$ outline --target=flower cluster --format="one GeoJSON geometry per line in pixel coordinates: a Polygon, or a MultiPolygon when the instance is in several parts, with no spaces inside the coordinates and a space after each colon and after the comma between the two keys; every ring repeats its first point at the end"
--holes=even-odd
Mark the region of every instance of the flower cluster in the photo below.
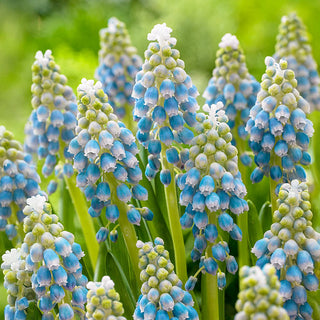
{"type": "Polygon", "coordinates": [[[196,127],[199,131],[197,136],[192,141],[192,146],[189,151],[189,159],[185,164],[186,173],[177,176],[177,184],[180,189],[180,204],[186,207],[185,212],[180,220],[183,229],[192,227],[193,234],[195,238],[194,245],[191,255],[194,262],[201,258],[200,265],[204,271],[214,275],[218,272],[220,280],[219,287],[223,288],[225,284],[225,278],[218,265],[217,261],[225,261],[229,272],[233,274],[237,271],[238,267],[234,257],[230,255],[228,245],[218,234],[217,221],[221,230],[227,231],[234,240],[242,240],[242,232],[232,218],[231,213],[238,215],[248,210],[248,203],[243,199],[246,194],[246,188],[242,181],[238,166],[237,148],[231,144],[232,136],[228,123],[228,118],[224,113],[222,102],[204,107],[209,113],[209,117],[199,112],[197,118],[201,126],[196,127]],[[205,249],[211,249],[211,253],[205,249]]]}
{"type": "Polygon", "coordinates": [[[112,106],[116,115],[120,118],[123,118],[126,113],[130,115],[134,104],[134,100],[131,96],[133,86],[135,77],[138,71],[141,70],[142,61],[139,55],[136,54],[137,51],[135,47],[131,45],[131,41],[127,30],[124,23],[120,21],[117,18],[113,17],[108,20],[108,27],[100,30],[100,44],[101,48],[99,52],[99,58],[100,64],[96,72],[96,78],[101,81],[103,85],[103,89],[109,98],[109,102],[112,106]]]}
{"type": "Polygon", "coordinates": [[[17,249],[11,249],[11,251],[6,251],[6,253],[2,255],[3,262],[1,265],[1,269],[3,269],[4,277],[4,286],[7,291],[8,296],[7,299],[8,304],[6,306],[4,311],[4,315],[5,319],[21,320],[26,319],[26,312],[29,305],[29,301],[35,300],[35,294],[31,287],[31,277],[25,269],[25,260],[21,256],[21,249],[19,248],[17,249]]]}
{"type": "MultiPolygon", "coordinates": [[[[73,170],[71,163],[72,157],[68,150],[68,144],[75,135],[77,108],[75,96],[71,88],[66,85],[67,79],[63,74],[60,74],[60,68],[55,62],[50,50],[47,50],[44,55],[40,50],[36,54],[36,59],[32,67],[32,79],[33,83],[31,89],[33,95],[32,100],[32,105],[34,109],[29,120],[31,123],[27,124],[26,131],[27,135],[26,142],[26,150],[33,151],[38,144],[37,153],[39,159],[46,159],[42,168],[42,174],[46,177],[50,177],[54,171],[56,177],[61,178],[64,174],[68,177],[72,176],[73,170]]],[[[57,183],[54,179],[49,182],[48,191],[49,194],[54,193],[57,187],[57,183]]]]}
{"type": "Polygon", "coordinates": [[[287,16],[283,16],[279,28],[279,33],[277,37],[276,50],[274,57],[278,62],[281,59],[286,59],[288,63],[289,68],[293,70],[296,76],[297,84],[298,82],[297,88],[303,98],[304,98],[310,103],[311,111],[315,109],[320,109],[320,94],[319,87],[320,79],[317,70],[317,64],[312,55],[312,50],[310,44],[309,36],[304,25],[300,19],[295,13],[292,13],[287,16]]]}
{"type": "Polygon", "coordinates": [[[269,176],[270,174],[271,179],[280,182],[287,182],[296,179],[303,181],[306,179],[306,173],[301,165],[309,165],[311,161],[311,155],[307,152],[309,144],[309,139],[313,134],[313,123],[305,117],[309,111],[309,104],[305,99],[301,97],[297,89],[297,81],[294,73],[291,69],[287,69],[287,62],[282,59],[278,65],[273,58],[267,57],[265,61],[267,67],[266,72],[262,77],[261,89],[257,97],[257,102],[250,112],[250,118],[247,123],[246,129],[250,135],[250,142],[249,144],[255,155],[254,160],[257,166],[252,173],[251,178],[253,183],[260,182],[264,175],[269,176]]]}
{"type": "Polygon", "coordinates": [[[232,131],[233,137],[233,145],[236,145],[240,154],[240,160],[246,165],[251,164],[251,159],[246,151],[248,148],[242,141],[246,140],[248,135],[245,129],[251,107],[255,105],[257,94],[260,88],[260,84],[249,74],[245,61],[245,57],[241,48],[238,40],[235,35],[228,34],[224,35],[219,45],[220,49],[216,53],[216,66],[213,72],[213,76],[210,80],[208,85],[203,95],[208,105],[216,104],[220,101],[224,104],[224,108],[229,120],[228,124],[232,131]]]}
{"type": "Polygon", "coordinates": [[[140,241],[136,242],[139,249],[139,266],[141,270],[140,278],[143,283],[140,296],[133,317],[135,320],[160,319],[187,319],[198,320],[199,317],[195,309],[192,307],[194,303],[190,293],[182,289],[182,283],[174,271],[174,267],[169,258],[169,252],[164,247],[163,239],[155,238],[154,243],[150,242],[144,243],[140,241]]]}
{"type": "MultiPolygon", "coordinates": [[[[0,125],[0,230],[5,231],[10,241],[18,235],[19,226],[21,230],[22,225],[21,223],[25,216],[22,211],[26,203],[27,198],[38,194],[40,179],[35,167],[33,165],[31,156],[23,152],[21,144],[13,138],[13,134],[5,129],[6,128],[0,125]]],[[[18,239],[20,242],[22,239],[18,239]]]]}
{"type": "Polygon", "coordinates": [[[282,299],[279,293],[280,283],[277,277],[275,268],[271,264],[267,264],[261,269],[256,266],[251,268],[247,266],[242,267],[240,271],[240,291],[236,305],[237,313],[234,320],[264,319],[267,320],[289,320],[289,316],[282,306],[282,299]]]}
{"type": "Polygon", "coordinates": [[[37,297],[38,307],[43,314],[42,319],[54,319],[53,308],[59,309],[59,319],[64,320],[73,319],[76,312],[83,319],[87,292],[86,285],[88,280],[82,273],[82,266],[79,261],[84,255],[79,244],[75,243],[73,234],[63,230],[63,225],[58,221],[58,217],[51,212],[51,205],[47,202],[44,196],[38,195],[27,200],[27,205],[24,209],[24,212],[27,216],[24,221],[24,230],[26,234],[21,249],[21,255],[25,260],[25,269],[31,276],[32,287],[37,297]]]}
{"type": "Polygon", "coordinates": [[[87,294],[87,299],[88,301],[86,307],[87,312],[86,316],[88,320],[125,320],[127,319],[121,315],[125,312],[124,311],[119,295],[114,288],[114,282],[108,276],[104,276],[101,282],[90,282],[86,285],[89,290],[87,294]]]}
{"type": "Polygon", "coordinates": [[[312,227],[312,219],[313,215],[311,210],[310,197],[308,192],[306,183],[301,183],[297,180],[293,180],[290,184],[284,184],[281,186],[277,202],[277,209],[273,214],[273,223],[270,230],[266,232],[263,239],[257,241],[252,251],[258,259],[257,264],[260,267],[267,263],[271,263],[277,270],[281,285],[279,291],[284,301],[284,307],[287,311],[291,319],[312,319],[312,309],[307,301],[307,291],[315,291],[319,288],[320,268],[320,234],[315,231],[312,227]]]}
{"type": "MultiPolygon", "coordinates": [[[[108,236],[110,224],[116,222],[120,215],[119,205],[126,206],[121,210],[126,210],[128,220],[133,224],[139,225],[142,216],[147,220],[152,220],[154,214],[147,208],[138,209],[126,205],[132,198],[145,201],[148,197],[147,189],[138,184],[142,177],[142,173],[136,156],[138,149],[133,135],[117,117],[113,112],[112,106],[108,103],[108,98],[102,89],[102,84],[98,81],[95,85],[93,80],[83,79],[78,88],[79,99],[78,104],[79,111],[77,133],[76,137],[71,140],[69,147],[69,152],[74,155],[73,167],[78,171],[77,180],[77,186],[83,190],[87,200],[92,202],[88,213],[93,217],[100,217],[103,209],[105,208],[105,216],[108,221],[106,226],[101,228],[97,234],[97,240],[102,243],[108,236]]],[[[109,235],[113,242],[117,239],[116,226],[109,235]]]]}
{"type": "MultiPolygon", "coordinates": [[[[164,24],[161,25],[156,25],[148,35],[148,40],[152,41],[145,52],[146,59],[141,71],[137,74],[132,96],[136,99],[134,110],[134,117],[138,124],[137,139],[148,149],[149,155],[145,174],[150,179],[154,178],[160,167],[160,162],[159,160],[161,151],[165,152],[164,158],[170,163],[176,166],[182,166],[185,161],[185,155],[180,153],[179,144],[187,144],[193,139],[194,135],[190,128],[196,126],[196,112],[199,108],[196,98],[199,94],[196,88],[192,83],[190,76],[187,75],[184,69],[184,62],[180,58],[180,52],[174,48],[177,40],[169,35],[173,31],[164,24]]],[[[165,185],[169,185],[172,178],[165,165],[162,169],[161,180],[165,185]]]]}

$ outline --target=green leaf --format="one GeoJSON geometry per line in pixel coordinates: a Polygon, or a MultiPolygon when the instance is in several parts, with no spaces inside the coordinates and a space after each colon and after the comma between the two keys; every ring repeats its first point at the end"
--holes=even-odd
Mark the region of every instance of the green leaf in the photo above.
{"type": "Polygon", "coordinates": [[[272,212],[271,205],[270,201],[266,201],[261,208],[260,212],[259,213],[259,218],[262,228],[263,233],[270,229],[272,222],[272,212]]]}
{"type": "Polygon", "coordinates": [[[31,302],[27,310],[27,315],[26,319],[29,320],[41,320],[42,316],[42,315],[35,302],[31,302]]]}
{"type": "Polygon", "coordinates": [[[313,310],[312,318],[315,319],[320,319],[320,303],[319,305],[320,297],[320,290],[318,290],[314,292],[309,292],[307,293],[308,297],[308,302],[312,308],[313,310]]]}
{"type": "MultiPolygon", "coordinates": [[[[254,244],[260,239],[263,237],[263,232],[261,224],[257,210],[253,202],[249,200],[247,200],[249,206],[248,217],[248,236],[250,247],[250,249],[253,248],[254,244]]],[[[255,257],[254,258],[252,254],[251,259],[255,260],[255,257]]],[[[255,261],[251,262],[255,263],[255,261]]]]}

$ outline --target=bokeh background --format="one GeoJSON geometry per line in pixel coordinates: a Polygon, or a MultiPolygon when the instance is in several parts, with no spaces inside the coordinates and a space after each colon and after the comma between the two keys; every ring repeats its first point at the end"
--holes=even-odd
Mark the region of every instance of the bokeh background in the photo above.
{"type": "MultiPolygon", "coordinates": [[[[214,66],[215,54],[222,36],[228,32],[235,34],[238,38],[247,58],[247,65],[251,74],[260,80],[265,68],[264,61],[265,56],[273,54],[278,27],[282,16],[294,11],[301,17],[307,27],[312,39],[313,54],[316,61],[320,64],[320,0],[269,0],[265,1],[251,0],[0,0],[0,125],[4,125],[13,132],[18,140],[23,141],[24,125],[31,112],[31,68],[35,53],[39,50],[51,49],[56,61],[61,66],[61,72],[68,77],[70,86],[75,90],[83,77],[93,78],[98,62],[99,38],[98,31],[107,25],[108,18],[114,16],[126,23],[133,43],[142,57],[148,44],[147,35],[155,24],[166,22],[173,30],[172,35],[177,38],[177,46],[186,65],[186,72],[190,74],[200,93],[204,91],[214,66]]],[[[4,287],[0,285],[0,319],[3,319],[3,308],[6,303],[4,287]]],[[[200,98],[198,102],[203,103],[204,99],[200,98]]]]}

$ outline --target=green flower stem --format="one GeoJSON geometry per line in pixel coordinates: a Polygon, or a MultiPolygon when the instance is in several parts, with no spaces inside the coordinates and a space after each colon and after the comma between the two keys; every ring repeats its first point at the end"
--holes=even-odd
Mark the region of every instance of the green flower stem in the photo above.
{"type": "Polygon", "coordinates": [[[80,189],[76,187],[76,179],[74,175],[70,178],[65,177],[65,182],[71,198],[73,204],[81,225],[83,234],[85,239],[88,252],[93,270],[94,270],[97,262],[99,247],[95,237],[96,233],[94,225],[92,219],[88,213],[87,203],[85,199],[83,194],[80,189]]]}
{"type": "Polygon", "coordinates": [[[118,199],[116,192],[115,193],[116,188],[116,184],[115,180],[109,179],[108,178],[108,182],[111,188],[114,192],[111,193],[112,203],[116,205],[119,209],[120,215],[118,220],[120,228],[122,232],[127,249],[137,283],[140,283],[140,275],[139,264],[138,249],[136,245],[138,239],[133,225],[129,221],[127,218],[128,205],[118,199]]]}
{"type": "Polygon", "coordinates": [[[184,241],[183,236],[182,229],[180,225],[180,216],[178,207],[175,180],[174,168],[172,164],[169,164],[166,158],[166,147],[162,144],[161,158],[162,168],[170,170],[172,180],[169,186],[164,188],[166,202],[170,228],[173,244],[175,261],[176,273],[183,283],[187,282],[187,277],[186,258],[184,241]]]}
{"type": "MultiPolygon", "coordinates": [[[[237,216],[237,223],[242,232],[242,240],[238,242],[238,258],[239,270],[243,266],[247,265],[250,266],[251,262],[249,251],[249,247],[250,247],[249,243],[248,232],[249,232],[248,227],[248,211],[237,216]]],[[[244,166],[240,160],[239,160],[238,164],[239,168],[243,181],[246,186],[250,186],[251,184],[250,177],[248,180],[248,167],[244,166]]],[[[239,137],[237,140],[237,144],[239,155],[247,151],[245,146],[248,145],[247,140],[244,140],[239,137]]]]}
{"type": "MultiPolygon", "coordinates": [[[[214,276],[206,272],[201,279],[201,285],[202,307],[202,319],[209,320],[224,320],[220,316],[219,307],[225,307],[220,305],[219,300],[219,296],[218,298],[219,291],[217,283],[217,276],[214,276]]],[[[209,223],[215,224],[216,220],[215,213],[209,213],[209,223]]],[[[212,257],[212,243],[206,249],[206,257],[212,257]]]]}

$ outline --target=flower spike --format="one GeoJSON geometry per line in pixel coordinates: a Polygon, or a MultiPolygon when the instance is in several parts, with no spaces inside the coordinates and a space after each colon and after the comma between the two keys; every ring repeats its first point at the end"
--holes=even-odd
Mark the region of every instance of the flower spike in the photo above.
{"type": "Polygon", "coordinates": [[[109,276],[104,276],[100,282],[88,282],[87,286],[88,290],[87,297],[88,301],[86,307],[86,316],[88,320],[96,320],[100,319],[111,320],[125,320],[127,319],[121,315],[125,312],[124,311],[119,295],[114,288],[114,283],[109,276]]]}
{"type": "Polygon", "coordinates": [[[26,136],[25,147],[27,151],[32,152],[36,151],[39,159],[45,159],[42,169],[42,173],[46,178],[51,176],[54,172],[55,177],[50,182],[48,186],[48,193],[50,194],[56,191],[57,185],[56,178],[62,178],[64,174],[69,177],[73,175],[73,169],[71,164],[72,156],[68,151],[68,145],[75,134],[77,109],[75,96],[71,88],[66,85],[67,79],[64,75],[60,73],[60,68],[54,61],[51,51],[47,50],[44,54],[39,50],[36,54],[36,59],[32,67],[32,79],[33,83],[31,87],[32,95],[32,105],[34,109],[25,128],[26,136]]]}
{"type": "MultiPolygon", "coordinates": [[[[97,234],[97,242],[103,242],[108,237],[110,224],[116,223],[120,215],[126,212],[129,222],[136,225],[140,225],[141,215],[146,219],[152,219],[152,214],[144,215],[146,208],[139,209],[127,204],[132,198],[145,201],[148,196],[147,190],[139,184],[142,175],[136,155],[138,151],[134,136],[117,117],[113,112],[113,108],[108,102],[108,98],[102,89],[101,81],[96,83],[92,80],[83,79],[78,88],[79,97],[78,106],[79,111],[77,131],[77,136],[70,141],[69,152],[74,155],[73,167],[77,170],[77,186],[82,189],[87,199],[92,202],[88,213],[93,217],[100,217],[102,212],[105,208],[106,225],[101,228],[97,234]],[[123,210],[119,205],[124,206],[123,210]]],[[[117,237],[116,225],[110,234],[110,238],[115,241],[117,237]]]]}
{"type": "Polygon", "coordinates": [[[100,64],[96,71],[96,78],[102,82],[104,92],[109,96],[109,102],[112,106],[116,115],[121,119],[127,114],[131,115],[134,104],[134,100],[131,96],[134,80],[137,72],[141,69],[142,61],[139,55],[137,55],[137,49],[132,44],[127,30],[124,23],[120,21],[117,18],[113,17],[108,20],[108,27],[100,30],[100,44],[101,48],[99,52],[99,60],[100,64]]]}
{"type": "Polygon", "coordinates": [[[233,320],[255,319],[276,320],[288,320],[290,319],[286,311],[282,306],[282,300],[279,293],[280,283],[276,275],[276,270],[271,264],[267,264],[261,269],[256,266],[250,268],[247,266],[242,267],[240,271],[240,292],[236,304],[236,308],[238,312],[233,320]]]}
{"type": "Polygon", "coordinates": [[[238,215],[248,210],[248,205],[244,198],[246,194],[246,188],[242,181],[238,166],[237,148],[231,144],[232,136],[230,128],[227,123],[228,119],[223,108],[222,102],[218,102],[218,104],[204,107],[209,113],[208,117],[201,112],[197,116],[199,123],[197,136],[192,140],[189,152],[189,159],[185,164],[186,173],[177,176],[177,185],[181,189],[180,204],[186,207],[185,212],[180,221],[183,229],[192,227],[193,234],[195,238],[194,245],[191,256],[194,261],[200,260],[200,267],[203,272],[207,272],[214,275],[222,273],[218,267],[217,261],[225,261],[229,272],[234,274],[238,267],[234,258],[230,253],[228,245],[218,233],[216,222],[222,230],[228,232],[233,239],[238,240],[242,239],[241,231],[232,218],[232,214],[238,215]]]}
{"type": "Polygon", "coordinates": [[[22,211],[26,203],[27,198],[37,195],[40,190],[39,188],[40,178],[36,171],[36,169],[32,162],[31,156],[23,152],[21,144],[16,140],[14,138],[12,133],[6,130],[4,126],[0,126],[0,231],[5,231],[7,236],[11,240],[15,239],[18,242],[22,241],[21,237],[22,227],[22,222],[25,216],[22,211]]]}
{"type": "Polygon", "coordinates": [[[312,55],[312,51],[310,43],[310,38],[305,26],[299,17],[294,13],[292,13],[287,16],[283,16],[279,28],[279,33],[277,37],[276,50],[274,57],[278,62],[282,59],[286,59],[288,63],[288,67],[293,70],[296,76],[297,84],[297,89],[300,93],[302,97],[308,101],[311,107],[311,111],[320,109],[320,95],[319,86],[320,80],[317,68],[317,64],[312,55]]]}
{"type": "Polygon", "coordinates": [[[223,36],[219,45],[220,49],[216,53],[216,66],[213,72],[213,76],[210,80],[203,96],[206,100],[206,104],[210,106],[221,102],[229,120],[228,124],[231,129],[233,137],[232,143],[237,146],[240,156],[240,160],[246,165],[250,165],[252,161],[248,154],[248,145],[246,148],[244,143],[248,137],[245,127],[251,107],[255,104],[260,85],[248,72],[245,61],[246,60],[237,37],[228,33],[223,36]]]}
{"type": "Polygon", "coordinates": [[[313,229],[312,224],[312,219],[313,215],[311,210],[310,197],[306,183],[301,183],[297,180],[293,180],[290,184],[286,183],[281,186],[277,202],[277,209],[273,214],[273,223],[270,229],[264,234],[264,238],[257,241],[252,251],[258,259],[257,266],[262,267],[267,263],[271,263],[276,268],[278,277],[281,285],[279,291],[284,302],[284,307],[287,311],[291,319],[312,319],[312,309],[307,301],[307,291],[315,291],[319,288],[320,270],[320,234],[313,229]]]}
{"type": "Polygon", "coordinates": [[[139,268],[141,269],[140,278],[143,283],[141,289],[141,293],[133,317],[135,320],[160,319],[187,319],[198,320],[199,316],[193,306],[194,302],[190,293],[182,289],[182,283],[174,271],[174,266],[171,262],[169,256],[169,252],[165,249],[163,240],[160,238],[155,238],[154,243],[150,242],[144,243],[141,241],[136,242],[139,249],[139,268]]]}
{"type": "Polygon", "coordinates": [[[264,175],[269,176],[273,180],[279,183],[289,182],[296,178],[305,182],[306,176],[304,168],[300,165],[309,165],[311,161],[311,155],[307,152],[310,138],[313,134],[313,123],[305,117],[309,112],[310,108],[309,104],[299,93],[297,89],[297,81],[294,73],[291,69],[287,69],[287,62],[282,59],[278,65],[272,57],[266,57],[265,62],[267,67],[266,72],[262,78],[261,89],[257,98],[257,102],[250,112],[250,118],[247,123],[246,128],[250,136],[250,146],[255,155],[254,159],[257,166],[251,174],[251,179],[253,183],[260,182],[264,175]]]}

